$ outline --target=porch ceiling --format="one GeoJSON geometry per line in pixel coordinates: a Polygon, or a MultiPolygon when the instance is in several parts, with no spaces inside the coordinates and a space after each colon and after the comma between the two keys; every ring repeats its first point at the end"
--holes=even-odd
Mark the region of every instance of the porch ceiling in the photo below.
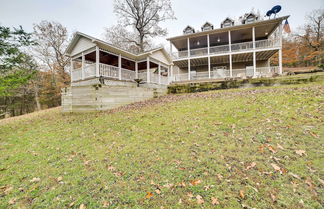
{"type": "MultiPolygon", "coordinates": [[[[243,53],[241,54],[233,54],[232,57],[232,61],[233,63],[242,62],[252,61],[253,59],[253,53],[243,53]]],[[[270,51],[265,51],[257,52],[256,54],[256,58],[258,61],[261,60],[267,60],[277,52],[277,50],[268,50],[270,51]]],[[[229,55],[225,55],[223,56],[217,56],[211,57],[211,64],[228,64],[229,62],[229,55]]],[[[192,59],[190,61],[191,66],[195,66],[208,65],[208,59],[209,58],[205,57],[204,58],[200,58],[192,59]]],[[[174,61],[174,64],[181,68],[187,68],[188,66],[188,60],[180,60],[178,61],[174,61]]]]}

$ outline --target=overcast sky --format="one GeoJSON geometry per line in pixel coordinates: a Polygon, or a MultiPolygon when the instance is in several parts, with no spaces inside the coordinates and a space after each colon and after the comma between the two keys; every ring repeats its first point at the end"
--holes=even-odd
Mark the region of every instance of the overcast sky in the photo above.
{"type": "MultiPolygon", "coordinates": [[[[100,38],[102,37],[105,28],[117,23],[117,19],[113,12],[113,0],[0,0],[0,25],[5,26],[15,26],[22,25],[26,31],[31,32],[33,24],[45,20],[53,20],[61,23],[68,28],[70,33],[78,31],[100,38]]],[[[228,17],[236,18],[249,11],[253,8],[258,11],[263,15],[275,5],[281,5],[282,9],[278,16],[291,15],[289,22],[293,31],[299,26],[303,24],[305,15],[315,9],[324,7],[324,0],[221,0],[171,0],[177,20],[169,21],[162,24],[163,26],[167,27],[169,32],[168,37],[173,36],[180,35],[185,26],[190,25],[199,29],[204,22],[208,21],[212,23],[218,28],[221,21],[228,17]]],[[[157,39],[159,42],[165,39],[157,39]]]]}

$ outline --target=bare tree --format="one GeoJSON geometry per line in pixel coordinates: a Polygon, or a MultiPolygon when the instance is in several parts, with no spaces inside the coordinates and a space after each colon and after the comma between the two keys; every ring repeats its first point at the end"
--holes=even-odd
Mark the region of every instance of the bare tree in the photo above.
{"type": "Polygon", "coordinates": [[[168,30],[159,26],[160,23],[171,19],[175,19],[174,13],[172,9],[170,0],[115,0],[114,5],[114,12],[120,19],[122,27],[131,27],[134,31],[135,36],[130,34],[129,38],[129,42],[131,42],[138,47],[140,52],[144,52],[147,47],[150,38],[161,36],[165,36],[168,30]]]}
{"type": "MultiPolygon", "coordinates": [[[[125,50],[136,54],[141,52],[141,48],[139,47],[137,43],[139,42],[137,34],[134,32],[126,29],[126,28],[119,24],[106,28],[105,27],[104,39],[108,41],[111,44],[115,46],[125,50]]],[[[155,47],[155,44],[150,39],[146,39],[143,44],[144,51],[148,50],[155,47]]]]}
{"type": "Polygon", "coordinates": [[[306,17],[306,21],[307,21],[305,25],[302,29],[302,35],[298,35],[299,38],[307,45],[315,51],[318,51],[323,50],[324,42],[324,9],[317,9],[312,12],[308,15],[306,17]]]}
{"type": "Polygon", "coordinates": [[[39,44],[35,47],[36,55],[40,62],[48,68],[53,74],[58,73],[62,78],[63,82],[68,82],[68,76],[65,70],[65,66],[69,63],[67,58],[64,54],[66,48],[68,44],[68,34],[67,30],[64,26],[57,22],[42,21],[38,24],[34,24],[34,34],[35,38],[38,43],[39,44]]]}

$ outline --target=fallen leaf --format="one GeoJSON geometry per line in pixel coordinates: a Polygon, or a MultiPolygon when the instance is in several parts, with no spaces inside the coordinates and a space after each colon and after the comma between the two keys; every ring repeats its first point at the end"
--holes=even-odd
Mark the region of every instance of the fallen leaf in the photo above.
{"type": "Polygon", "coordinates": [[[74,206],[75,202],[73,202],[69,204],[69,208],[70,207],[74,206]]]}
{"type": "Polygon", "coordinates": [[[273,163],[271,163],[271,166],[277,171],[281,171],[279,166],[273,163]]]}
{"type": "Polygon", "coordinates": [[[247,166],[246,170],[248,170],[255,167],[257,165],[255,164],[257,163],[253,162],[248,166],[247,166]]]}
{"type": "Polygon", "coordinates": [[[295,178],[299,179],[300,180],[301,179],[298,175],[291,172],[289,172],[288,175],[290,175],[294,177],[295,178]]]}
{"type": "Polygon", "coordinates": [[[304,150],[297,150],[295,151],[296,153],[297,154],[301,156],[306,155],[306,151],[304,150]]]}
{"type": "Polygon", "coordinates": [[[82,203],[79,207],[79,209],[86,209],[86,206],[83,204],[82,203]]]}
{"type": "Polygon", "coordinates": [[[104,201],[103,204],[103,208],[109,208],[107,207],[111,204],[107,201],[104,201]]]}
{"type": "Polygon", "coordinates": [[[157,194],[161,194],[161,190],[160,189],[156,189],[155,191],[157,194]]]}
{"type": "Polygon", "coordinates": [[[244,191],[242,190],[240,190],[239,194],[242,199],[244,199],[245,195],[244,196],[244,191]]]}
{"type": "Polygon", "coordinates": [[[194,186],[199,184],[203,181],[199,180],[193,180],[189,182],[194,186]]]}
{"type": "Polygon", "coordinates": [[[220,204],[217,198],[213,197],[211,197],[212,203],[212,205],[219,205],[220,204]]]}
{"type": "Polygon", "coordinates": [[[189,198],[193,198],[193,194],[191,193],[187,193],[187,195],[189,198]]]}
{"type": "Polygon", "coordinates": [[[31,180],[29,181],[32,183],[41,181],[40,180],[40,178],[37,178],[35,177],[31,180]]]}
{"type": "Polygon", "coordinates": [[[223,178],[223,176],[219,174],[217,174],[217,178],[221,181],[223,178]]]}
{"type": "Polygon", "coordinates": [[[174,186],[174,184],[166,184],[164,185],[163,186],[163,187],[168,188],[170,188],[174,186]]]}
{"type": "Polygon", "coordinates": [[[149,199],[153,197],[154,196],[152,192],[147,192],[146,196],[144,197],[147,199],[149,199]]]}
{"type": "Polygon", "coordinates": [[[318,135],[310,131],[308,132],[315,138],[319,138],[318,135]]]}
{"type": "Polygon", "coordinates": [[[273,202],[276,202],[276,196],[271,193],[270,192],[270,196],[273,202]]]}
{"type": "Polygon", "coordinates": [[[115,171],[116,170],[115,167],[111,166],[107,166],[109,167],[107,169],[110,171],[115,171]]]}
{"type": "Polygon", "coordinates": [[[13,190],[13,187],[9,186],[11,187],[3,187],[5,188],[4,193],[6,194],[11,193],[9,192],[13,190]]]}
{"type": "Polygon", "coordinates": [[[203,204],[204,202],[203,198],[201,197],[203,196],[197,195],[196,197],[198,205],[199,204],[203,204]]]}
{"type": "Polygon", "coordinates": [[[16,203],[16,198],[13,198],[9,200],[8,203],[10,205],[12,205],[16,203]]]}
{"type": "Polygon", "coordinates": [[[178,204],[182,204],[182,199],[180,198],[178,202],[178,204]]]}
{"type": "Polygon", "coordinates": [[[273,153],[276,153],[276,150],[270,145],[267,146],[269,150],[273,153]]]}
{"type": "Polygon", "coordinates": [[[63,179],[62,175],[61,177],[60,175],[57,179],[57,182],[61,182],[63,179]]]}
{"type": "Polygon", "coordinates": [[[284,150],[284,149],[281,145],[277,143],[277,147],[282,150],[284,150]]]}
{"type": "Polygon", "coordinates": [[[324,180],[323,180],[319,178],[318,179],[323,186],[324,186],[324,180]]]}
{"type": "Polygon", "coordinates": [[[84,161],[84,165],[89,165],[91,161],[89,159],[88,161],[84,161]]]}

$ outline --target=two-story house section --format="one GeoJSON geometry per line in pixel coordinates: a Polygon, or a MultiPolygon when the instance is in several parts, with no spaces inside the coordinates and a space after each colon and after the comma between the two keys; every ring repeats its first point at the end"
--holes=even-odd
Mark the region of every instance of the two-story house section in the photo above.
{"type": "Polygon", "coordinates": [[[259,16],[252,13],[247,13],[235,22],[232,18],[227,18],[220,24],[220,28],[215,29],[211,23],[206,22],[198,33],[192,26],[187,26],[183,31],[183,35],[172,37],[167,39],[170,43],[170,52],[173,59],[172,80],[176,82],[180,81],[206,79],[246,78],[253,77],[268,77],[277,74],[282,74],[282,22],[290,16],[279,17],[272,19],[262,20],[259,16]],[[270,65],[270,58],[278,52],[278,64],[275,66],[270,65]]]}

